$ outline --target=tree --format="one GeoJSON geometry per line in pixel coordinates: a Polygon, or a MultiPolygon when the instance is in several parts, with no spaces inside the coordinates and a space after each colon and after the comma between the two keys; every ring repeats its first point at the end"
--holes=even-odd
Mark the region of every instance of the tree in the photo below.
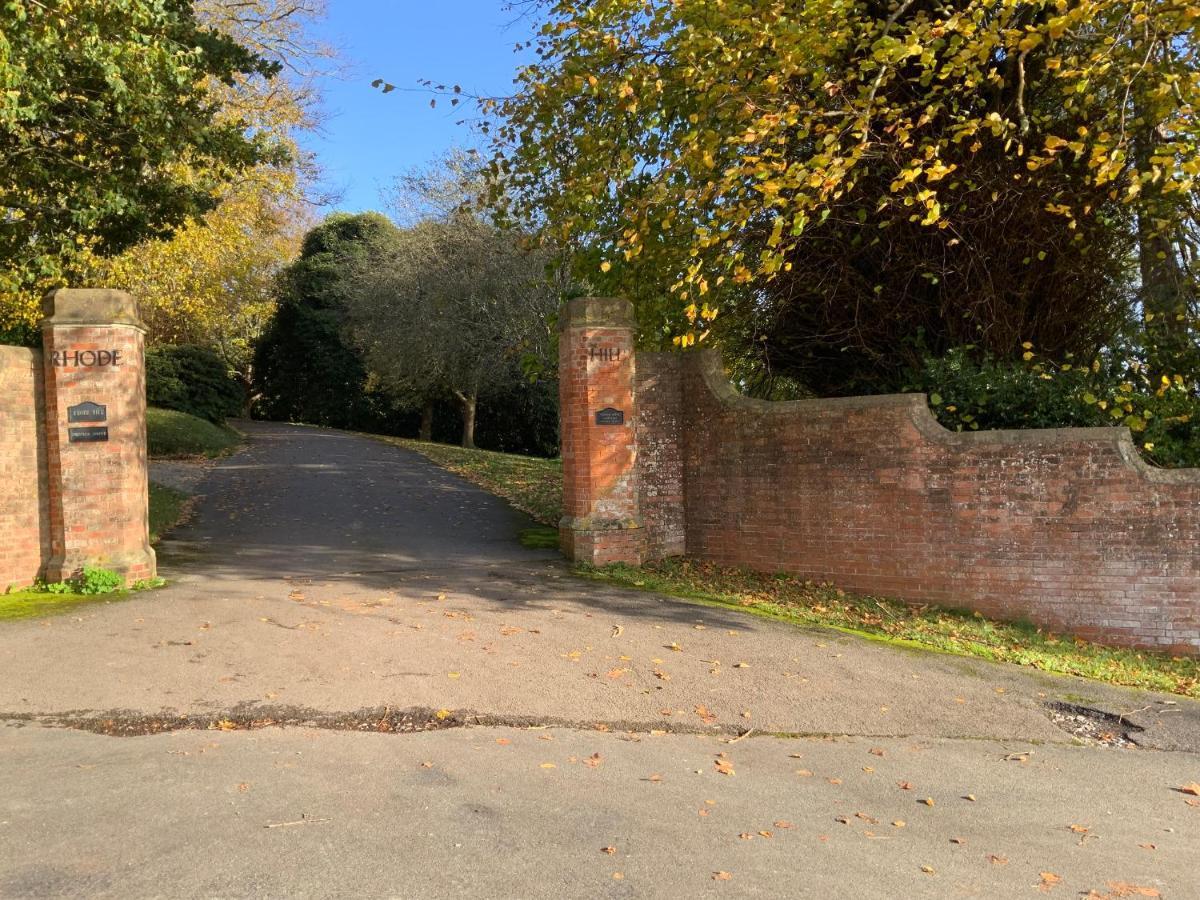
{"type": "Polygon", "coordinates": [[[545,255],[528,250],[518,234],[502,231],[464,210],[442,220],[425,220],[404,231],[395,254],[371,271],[361,271],[349,300],[350,340],[363,351],[368,367],[403,404],[426,409],[441,396],[451,395],[458,403],[462,419],[462,446],[473,447],[479,398],[505,389],[521,378],[523,357],[546,358],[549,338],[547,323],[557,306],[557,292],[547,278],[545,255]]]}
{"type": "Polygon", "coordinates": [[[243,119],[221,116],[221,107],[208,86],[211,82],[232,85],[239,79],[272,79],[280,66],[200,22],[189,0],[11,0],[0,11],[0,206],[7,212],[0,228],[0,284],[9,320],[27,315],[30,301],[40,289],[71,276],[83,250],[111,256],[148,238],[168,236],[175,227],[216,207],[218,189],[261,162],[284,160],[288,152],[266,131],[248,131],[243,119]]]}
{"type": "Polygon", "coordinates": [[[1200,8],[1181,0],[903,0],[683,3],[660,0],[550,1],[534,64],[522,69],[512,98],[482,101],[499,119],[493,170],[519,215],[539,214],[544,233],[572,243],[600,286],[634,294],[647,338],[670,333],[682,347],[722,332],[717,312],[740,319],[725,334],[743,338],[739,353],[753,352],[823,394],[894,388],[919,359],[965,343],[995,357],[1019,357],[1023,341],[1059,358],[1092,354],[1129,320],[1138,281],[1130,262],[1140,254],[1144,308],[1194,343],[1195,178],[1200,169],[1196,105],[1200,76],[1196,50],[1200,8]]]}
{"type": "Polygon", "coordinates": [[[346,304],[354,273],[383,265],[396,253],[400,232],[387,218],[377,213],[352,214],[333,214],[305,236],[299,259],[282,272],[278,280],[278,306],[255,349],[253,368],[254,387],[259,396],[257,411],[265,417],[345,428],[370,428],[378,419],[370,391],[369,374],[359,353],[342,339],[347,317],[346,304]]]}
{"type": "Polygon", "coordinates": [[[462,446],[474,447],[477,410],[481,396],[496,396],[523,380],[523,372],[548,367],[553,336],[550,327],[560,294],[551,277],[550,254],[531,249],[526,235],[519,230],[499,228],[479,204],[488,187],[476,160],[457,150],[427,169],[414,171],[399,180],[391,202],[403,219],[412,224],[402,232],[395,251],[388,259],[359,270],[347,300],[350,341],[362,350],[368,367],[402,406],[423,409],[422,438],[429,439],[433,404],[442,397],[454,397],[462,416],[462,446]]]}

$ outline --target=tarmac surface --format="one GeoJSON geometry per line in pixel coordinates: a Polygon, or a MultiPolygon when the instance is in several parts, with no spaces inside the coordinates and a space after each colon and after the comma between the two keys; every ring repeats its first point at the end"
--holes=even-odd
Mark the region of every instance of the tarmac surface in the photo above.
{"type": "Polygon", "coordinates": [[[0,897],[83,896],[503,897],[852,896],[918,897],[1121,896],[1200,897],[1200,799],[1178,789],[1200,779],[1200,703],[811,630],[574,578],[555,552],[524,549],[515,537],[530,522],[502,502],[412,453],[362,437],[316,428],[248,423],[249,447],[203,470],[195,515],[158,549],[169,588],[51,618],[0,626],[0,897]],[[1061,725],[1079,721],[1112,744],[1083,743],[1061,725]]]}

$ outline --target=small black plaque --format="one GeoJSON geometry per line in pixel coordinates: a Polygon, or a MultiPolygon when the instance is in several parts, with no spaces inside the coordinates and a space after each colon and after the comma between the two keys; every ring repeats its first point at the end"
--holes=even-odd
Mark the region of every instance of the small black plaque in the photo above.
{"type": "Polygon", "coordinates": [[[605,408],[596,412],[595,417],[595,423],[598,425],[625,425],[625,415],[624,411],[613,408],[605,408]]]}
{"type": "Polygon", "coordinates": [[[106,406],[89,401],[85,401],[77,405],[68,407],[68,423],[91,422],[102,422],[106,420],[107,414],[106,406]]]}
{"type": "Polygon", "coordinates": [[[107,442],[109,438],[108,426],[90,426],[88,427],[72,427],[68,429],[69,442],[73,443],[82,442],[107,442]]]}

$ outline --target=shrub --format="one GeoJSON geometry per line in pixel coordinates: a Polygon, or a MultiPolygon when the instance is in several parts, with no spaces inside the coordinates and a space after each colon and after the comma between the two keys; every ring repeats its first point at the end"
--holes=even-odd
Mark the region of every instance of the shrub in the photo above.
{"type": "Polygon", "coordinates": [[[203,347],[190,345],[155,347],[146,353],[147,391],[148,403],[152,406],[176,410],[219,424],[228,416],[238,415],[241,410],[244,397],[242,388],[233,378],[223,360],[213,351],[203,347]]]}
{"type": "Polygon", "coordinates": [[[931,409],[942,424],[955,431],[987,429],[1118,426],[1129,427],[1144,457],[1166,468],[1200,466],[1200,401],[1182,378],[1162,379],[1155,385],[1143,366],[1135,361],[1094,360],[1091,365],[1055,364],[1039,358],[1027,344],[1023,364],[973,357],[973,347],[957,348],[941,358],[927,359],[911,387],[928,392],[931,409]]]}
{"type": "Polygon", "coordinates": [[[80,574],[73,579],[73,585],[79,594],[90,595],[112,593],[123,587],[125,578],[116,572],[104,568],[85,566],[80,574]]]}

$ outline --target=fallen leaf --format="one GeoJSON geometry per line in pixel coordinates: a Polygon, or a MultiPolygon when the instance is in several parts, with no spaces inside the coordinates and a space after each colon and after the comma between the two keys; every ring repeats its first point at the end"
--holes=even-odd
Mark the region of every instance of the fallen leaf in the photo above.
{"type": "Polygon", "coordinates": [[[894,827],[901,828],[906,827],[906,822],[903,820],[896,820],[891,823],[894,827]]]}
{"type": "Polygon", "coordinates": [[[1090,827],[1076,824],[1068,825],[1069,830],[1074,833],[1085,834],[1090,831],[1090,827]]]}
{"type": "Polygon", "coordinates": [[[499,738],[495,740],[497,744],[503,746],[507,746],[511,744],[511,740],[507,738],[499,738]]]}
{"type": "Polygon", "coordinates": [[[654,676],[661,680],[666,681],[670,681],[670,676],[666,673],[660,670],[654,670],[653,672],[654,676]]]}
{"type": "Polygon", "coordinates": [[[905,781],[897,782],[897,786],[903,790],[912,790],[913,788],[912,783],[905,781]]]}
{"type": "Polygon", "coordinates": [[[601,852],[606,853],[604,854],[612,855],[616,853],[616,848],[611,846],[601,848],[601,852]]]}
{"type": "Polygon", "coordinates": [[[1006,865],[1009,861],[1007,857],[993,854],[988,856],[989,861],[994,865],[1001,866],[1006,865]]]}
{"type": "Polygon", "coordinates": [[[739,662],[733,665],[734,668],[750,668],[749,664],[744,662],[739,662]]]}
{"type": "Polygon", "coordinates": [[[449,672],[448,677],[452,679],[456,679],[460,677],[461,673],[457,672],[449,672]]]}
{"type": "Polygon", "coordinates": [[[827,780],[829,784],[834,785],[840,785],[843,783],[841,778],[828,778],[827,780]]]}
{"type": "Polygon", "coordinates": [[[920,802],[928,807],[931,807],[935,805],[934,799],[930,797],[926,797],[920,802]]]}
{"type": "Polygon", "coordinates": [[[1121,898],[1135,896],[1157,898],[1162,896],[1158,890],[1152,887],[1142,886],[1124,882],[1118,882],[1110,881],[1106,883],[1111,892],[1108,896],[1111,898],[1121,898]]]}
{"type": "Polygon", "coordinates": [[[963,800],[964,799],[971,802],[975,802],[976,798],[974,794],[969,794],[964,796],[963,800]]]}
{"type": "Polygon", "coordinates": [[[659,783],[663,780],[661,774],[656,773],[649,776],[647,780],[653,783],[659,783]]]}
{"type": "Polygon", "coordinates": [[[1155,844],[1151,843],[1142,843],[1137,845],[1140,848],[1152,851],[1157,849],[1155,844]]]}
{"type": "Polygon", "coordinates": [[[792,822],[784,820],[778,820],[773,823],[774,827],[782,829],[790,829],[794,827],[794,825],[792,822]]]}
{"type": "Polygon", "coordinates": [[[600,766],[603,759],[600,753],[596,752],[589,757],[588,759],[584,760],[585,765],[594,769],[600,766]]]}
{"type": "Polygon", "coordinates": [[[421,763],[421,767],[427,769],[432,768],[433,764],[431,761],[425,761],[421,763]]]}
{"type": "Polygon", "coordinates": [[[549,762],[545,762],[540,764],[540,768],[545,769],[556,769],[556,764],[549,762]]]}
{"type": "Polygon", "coordinates": [[[695,713],[707,724],[713,724],[718,718],[705,707],[702,703],[694,708],[695,713]]]}
{"type": "Polygon", "coordinates": [[[452,715],[452,712],[448,709],[442,709],[438,710],[435,714],[435,717],[440,720],[444,720],[452,715]]]}
{"type": "Polygon", "coordinates": [[[951,843],[958,845],[962,845],[966,843],[965,839],[963,839],[958,837],[954,837],[950,839],[951,843]]]}
{"type": "Polygon", "coordinates": [[[885,751],[881,748],[873,748],[868,751],[870,754],[881,758],[885,756],[885,751]]]}
{"type": "Polygon", "coordinates": [[[803,769],[796,770],[796,774],[802,777],[810,777],[814,774],[811,770],[803,769]]]}
{"type": "Polygon", "coordinates": [[[723,775],[731,776],[736,775],[730,760],[717,758],[714,762],[717,772],[723,775]]]}
{"type": "Polygon", "coordinates": [[[1041,881],[1038,886],[1041,891],[1048,892],[1061,883],[1062,878],[1056,874],[1051,872],[1039,872],[1041,881]]]}
{"type": "Polygon", "coordinates": [[[753,839],[753,835],[748,832],[744,832],[739,834],[739,839],[744,840],[749,840],[753,839]]]}
{"type": "Polygon", "coordinates": [[[616,637],[620,636],[623,632],[623,626],[619,625],[614,625],[612,631],[611,636],[616,637]]]}
{"type": "Polygon", "coordinates": [[[248,783],[241,783],[237,786],[239,791],[244,793],[249,791],[252,786],[248,783]]]}
{"type": "Polygon", "coordinates": [[[935,870],[932,866],[926,865],[922,865],[920,868],[921,871],[926,874],[935,874],[935,870]]]}
{"type": "Polygon", "coordinates": [[[606,676],[611,679],[616,679],[621,677],[628,672],[628,668],[613,668],[606,673],[606,676]]]}
{"type": "Polygon", "coordinates": [[[611,876],[615,880],[624,880],[624,875],[620,872],[616,872],[611,876]]]}
{"type": "Polygon", "coordinates": [[[1180,792],[1196,796],[1200,796],[1200,783],[1192,782],[1179,788],[1180,792]]]}
{"type": "Polygon", "coordinates": [[[675,652],[682,652],[682,649],[677,643],[673,642],[668,645],[667,644],[665,648],[675,652]]]}
{"type": "Polygon", "coordinates": [[[773,838],[773,833],[768,830],[758,830],[758,835],[764,838],[773,838]]]}
{"type": "Polygon", "coordinates": [[[731,879],[732,875],[726,871],[718,871],[713,873],[712,878],[714,880],[726,881],[731,879]]]}

